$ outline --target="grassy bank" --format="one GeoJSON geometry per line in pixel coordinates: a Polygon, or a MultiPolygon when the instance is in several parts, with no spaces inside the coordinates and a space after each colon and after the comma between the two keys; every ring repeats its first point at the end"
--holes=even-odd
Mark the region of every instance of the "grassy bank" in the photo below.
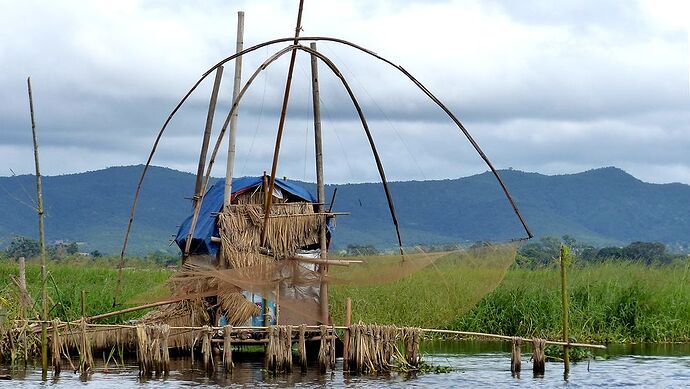
{"type": "MultiPolygon", "coordinates": [[[[112,311],[112,300],[117,280],[117,270],[112,264],[108,266],[87,259],[71,261],[67,263],[49,263],[47,267],[49,275],[47,291],[52,303],[51,317],[73,320],[81,317],[81,290],[87,291],[85,309],[86,316],[112,311]]],[[[148,266],[143,268],[128,267],[124,269],[122,293],[122,301],[133,302],[139,299],[150,301],[158,294],[162,296],[165,291],[163,284],[169,277],[172,271],[161,268],[148,266]]],[[[18,277],[18,264],[13,261],[1,261],[0,266],[0,294],[8,303],[5,308],[9,313],[9,317],[14,317],[18,308],[16,303],[18,292],[10,277],[18,277]]],[[[34,261],[27,263],[27,278],[28,290],[34,301],[40,301],[40,266],[34,261]]],[[[34,308],[40,311],[40,302],[34,308]]],[[[123,317],[129,319],[132,315],[123,317]]]]}
{"type": "MultiPolygon", "coordinates": [[[[368,284],[364,282],[343,282],[330,285],[331,310],[336,323],[343,323],[344,300],[350,296],[353,300],[353,322],[406,325],[553,338],[559,337],[561,316],[559,274],[557,268],[528,269],[512,268],[505,272],[508,262],[501,256],[475,258],[447,256],[421,271],[410,274],[395,282],[384,284],[368,284]]],[[[612,262],[574,266],[569,270],[570,312],[570,335],[580,341],[649,342],[690,341],[690,261],[661,266],[648,266],[636,263],[612,262]]],[[[118,271],[111,265],[103,266],[92,261],[62,264],[52,264],[47,268],[55,281],[48,284],[49,296],[56,305],[50,315],[74,320],[80,316],[80,291],[87,290],[86,313],[90,315],[111,311],[112,296],[118,271]]],[[[130,303],[153,301],[165,295],[164,283],[172,271],[150,266],[125,269],[123,300],[130,303]]],[[[0,305],[6,299],[5,310],[16,311],[16,288],[9,278],[17,274],[16,262],[0,261],[0,305]]],[[[36,301],[39,294],[39,267],[30,263],[27,274],[30,292],[36,301]]],[[[389,266],[384,268],[366,267],[358,270],[363,273],[389,272],[396,269],[389,266]]],[[[355,265],[349,268],[333,269],[333,273],[355,270],[355,265]]]]}

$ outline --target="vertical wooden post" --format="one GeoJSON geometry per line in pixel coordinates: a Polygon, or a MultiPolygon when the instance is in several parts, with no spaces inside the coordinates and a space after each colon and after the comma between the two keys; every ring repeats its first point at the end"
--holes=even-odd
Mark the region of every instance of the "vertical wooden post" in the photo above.
{"type": "Polygon", "coordinates": [[[35,165],[37,188],[37,210],[39,222],[39,241],[40,253],[41,275],[41,353],[42,380],[47,380],[48,363],[47,351],[47,329],[46,322],[48,318],[47,291],[46,253],[44,223],[44,214],[42,194],[42,185],[40,172],[38,147],[32,92],[30,77],[27,79],[32,131],[35,165]]]}
{"type": "Polygon", "coordinates": [[[275,295],[275,313],[276,325],[280,325],[280,284],[279,282],[276,286],[275,295]]]}
{"type": "MultiPolygon", "coordinates": [[[[262,292],[262,326],[268,326],[268,317],[267,312],[268,314],[267,300],[265,297],[266,292],[262,292]]],[[[264,170],[262,181],[264,193],[265,205],[268,200],[268,198],[272,197],[272,193],[269,193],[268,182],[268,178],[264,170]]]]}
{"type": "MultiPolygon", "coordinates": [[[[318,213],[322,214],[324,211],[325,193],[323,171],[323,161],[322,138],[320,112],[320,99],[317,57],[313,54],[310,54],[311,64],[312,88],[313,108],[315,143],[316,170],[318,213]]],[[[319,300],[320,305],[321,321],[324,324],[328,324],[329,311],[328,306],[328,285],[325,281],[328,269],[326,264],[318,265],[321,278],[319,300]]],[[[319,235],[320,253],[321,259],[327,259],[327,249],[326,226],[325,222],[320,227],[319,235]]],[[[316,43],[312,42],[310,46],[312,50],[316,50],[316,43]]]]}
{"type": "MultiPolygon", "coordinates": [[[[232,193],[232,179],[233,175],[236,150],[236,135],[237,131],[238,107],[232,116],[229,126],[229,141],[227,162],[226,169],[226,177],[224,195],[224,207],[229,207],[232,193]]],[[[239,94],[241,86],[242,55],[235,59],[234,79],[232,101],[231,105],[233,105],[239,94]]],[[[236,40],[236,53],[243,51],[244,16],[244,12],[238,11],[238,18],[236,40]]]]}
{"type": "MultiPolygon", "coordinates": [[[[29,304],[29,298],[26,283],[25,257],[19,257],[19,281],[20,303],[20,319],[25,321],[26,317],[26,308],[29,304]]],[[[26,331],[22,331],[22,339],[24,354],[24,363],[26,367],[28,357],[28,343],[26,331]]]]}
{"type": "MultiPolygon", "coordinates": [[[[564,342],[568,342],[569,302],[569,298],[567,288],[567,278],[566,269],[570,261],[569,254],[570,254],[569,250],[565,245],[561,245],[560,250],[560,262],[561,284],[562,315],[562,339],[564,342]]],[[[564,356],[564,377],[566,380],[569,372],[569,346],[563,346],[564,356]]]]}
{"type": "Polygon", "coordinates": [[[85,306],[86,296],[86,292],[85,290],[81,290],[81,302],[80,300],[81,316],[82,318],[85,317],[85,306]]]}
{"type": "Polygon", "coordinates": [[[351,309],[352,301],[350,297],[346,298],[345,315],[345,321],[344,325],[346,328],[344,334],[343,360],[343,371],[347,373],[349,370],[349,353],[351,337],[350,331],[351,321],[351,309]]]}
{"type": "Polygon", "coordinates": [[[262,296],[262,308],[263,326],[265,327],[270,325],[270,322],[268,316],[269,310],[268,303],[268,299],[265,297],[266,291],[263,292],[264,296],[262,296]]]}

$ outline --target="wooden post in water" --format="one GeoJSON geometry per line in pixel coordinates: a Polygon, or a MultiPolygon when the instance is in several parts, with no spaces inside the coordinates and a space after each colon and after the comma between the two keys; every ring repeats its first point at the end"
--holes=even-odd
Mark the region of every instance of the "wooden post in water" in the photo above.
{"type": "MultiPolygon", "coordinates": [[[[566,269],[569,265],[570,259],[570,249],[564,245],[561,245],[560,250],[560,262],[561,284],[562,315],[562,340],[568,343],[569,302],[569,298],[567,288],[567,274],[566,269]]],[[[567,346],[563,346],[564,358],[563,356],[564,364],[564,379],[567,380],[569,372],[569,347],[567,346]]]]}
{"type": "MultiPolygon", "coordinates": [[[[29,297],[26,284],[25,257],[19,257],[19,278],[18,283],[20,295],[20,319],[25,321],[26,317],[26,308],[29,304],[29,297]]],[[[28,358],[28,343],[26,331],[22,331],[22,339],[24,355],[24,365],[26,366],[28,358]]]]}
{"type": "MultiPolygon", "coordinates": [[[[313,106],[315,145],[316,169],[317,193],[317,212],[323,215],[324,209],[325,193],[323,171],[323,154],[320,112],[320,101],[318,71],[317,57],[311,53],[311,65],[312,87],[313,106]]],[[[328,324],[329,313],[328,306],[328,285],[325,279],[328,269],[327,265],[319,264],[319,271],[321,278],[319,299],[321,319],[322,324],[328,324]]],[[[327,259],[327,250],[326,223],[320,226],[319,234],[320,258],[323,260],[327,259]]],[[[312,50],[316,50],[316,43],[312,42],[310,46],[312,50]]]]}
{"type": "Polygon", "coordinates": [[[346,300],[345,313],[345,321],[344,325],[346,328],[344,334],[343,360],[343,370],[345,373],[349,372],[349,353],[351,337],[350,331],[351,321],[352,300],[349,296],[346,300]]]}
{"type": "MultiPolygon", "coordinates": [[[[230,120],[229,129],[229,141],[227,162],[226,169],[226,178],[224,190],[224,207],[229,207],[232,193],[232,178],[234,170],[234,166],[236,150],[236,137],[237,129],[238,109],[236,109],[230,120]]],[[[233,86],[232,105],[239,95],[241,84],[242,56],[235,58],[234,81],[233,86]]],[[[236,39],[236,53],[243,50],[244,16],[244,12],[238,11],[238,19],[236,39]]]]}
{"type": "Polygon", "coordinates": [[[46,254],[44,223],[44,215],[42,193],[42,186],[39,163],[38,144],[37,140],[35,119],[31,84],[30,77],[27,79],[32,131],[35,165],[37,188],[37,210],[39,222],[39,240],[41,273],[41,317],[42,321],[41,326],[41,355],[42,377],[43,380],[47,379],[48,364],[47,333],[46,321],[48,320],[47,289],[46,254]]]}

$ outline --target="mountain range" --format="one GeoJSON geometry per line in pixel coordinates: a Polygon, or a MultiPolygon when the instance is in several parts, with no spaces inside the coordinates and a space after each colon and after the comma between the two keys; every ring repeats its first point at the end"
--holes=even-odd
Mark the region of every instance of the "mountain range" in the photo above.
{"type": "MultiPolygon", "coordinates": [[[[690,185],[646,183],[618,168],[608,167],[572,174],[551,176],[504,169],[501,174],[535,237],[568,235],[596,246],[626,244],[633,241],[657,241],[667,244],[672,250],[685,251],[690,247],[690,185]]],[[[459,243],[482,241],[502,241],[524,237],[525,233],[492,174],[487,172],[463,178],[427,181],[406,181],[389,183],[405,245],[459,243]]],[[[46,235],[48,242],[60,241],[80,241],[80,251],[98,250],[104,253],[119,253],[137,180],[143,167],[139,165],[112,168],[75,174],[43,177],[46,235]]],[[[179,252],[169,241],[179,225],[191,212],[190,198],[194,185],[195,175],[161,167],[152,167],[144,183],[131,236],[128,253],[141,254],[159,250],[179,252]]],[[[326,198],[330,200],[333,191],[338,188],[332,210],[351,214],[338,217],[333,242],[334,248],[342,249],[350,245],[372,245],[382,248],[393,247],[397,241],[381,183],[333,184],[326,187],[326,198]]],[[[37,237],[37,219],[34,205],[35,177],[31,175],[0,177],[0,248],[16,236],[37,237]]],[[[300,183],[313,191],[314,183],[300,183]]]]}

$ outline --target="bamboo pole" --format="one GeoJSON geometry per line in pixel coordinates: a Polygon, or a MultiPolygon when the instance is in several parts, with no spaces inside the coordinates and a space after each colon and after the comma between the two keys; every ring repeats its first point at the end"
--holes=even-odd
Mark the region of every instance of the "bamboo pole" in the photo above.
{"type": "MultiPolygon", "coordinates": [[[[41,275],[41,319],[44,321],[48,320],[48,310],[46,285],[47,281],[46,262],[46,253],[44,223],[44,214],[42,192],[42,186],[39,162],[38,145],[31,84],[30,77],[27,77],[27,83],[30,109],[32,132],[37,188],[37,209],[39,225],[39,241],[40,253],[41,275]]],[[[47,379],[47,373],[48,369],[47,330],[45,322],[41,326],[41,355],[42,377],[43,381],[47,379]]]]}
{"type": "MultiPolygon", "coordinates": [[[[516,338],[520,339],[524,342],[532,342],[533,338],[519,337],[514,337],[503,335],[486,333],[462,331],[438,329],[421,329],[422,332],[426,332],[444,334],[448,334],[482,338],[491,338],[511,341],[516,338]]],[[[601,349],[605,349],[608,348],[604,345],[581,343],[545,340],[547,345],[553,345],[588,348],[601,349]]]]}
{"type": "Polygon", "coordinates": [[[194,299],[202,297],[206,297],[216,295],[217,291],[213,290],[205,293],[195,294],[193,296],[183,297],[161,301],[156,302],[128,308],[116,311],[110,312],[88,317],[85,318],[86,321],[91,321],[103,319],[127,313],[134,312],[145,309],[169,304],[186,300],[194,299]]]}
{"type": "MultiPolygon", "coordinates": [[[[203,183],[203,175],[206,162],[206,155],[208,147],[214,114],[223,71],[222,65],[217,70],[208,110],[205,131],[200,156],[195,189],[195,193],[193,199],[193,207],[195,210],[199,208],[199,201],[203,198],[205,187],[203,183]]],[[[190,252],[194,232],[198,218],[198,212],[195,212],[191,222],[190,229],[185,242],[185,248],[183,253],[182,262],[184,264],[190,252]]]]}
{"type": "MultiPolygon", "coordinates": [[[[560,264],[561,286],[562,314],[562,340],[567,343],[568,341],[569,305],[567,287],[567,278],[566,269],[569,264],[569,249],[565,246],[561,244],[560,251],[560,264]]],[[[569,352],[569,348],[567,345],[563,347],[564,357],[564,377],[567,379],[570,367],[569,352]]]]}
{"type": "MultiPolygon", "coordinates": [[[[19,257],[19,278],[18,283],[20,295],[20,319],[25,321],[26,317],[26,309],[29,300],[26,282],[25,257],[19,257]]],[[[28,358],[28,343],[26,331],[23,331],[22,335],[22,339],[24,355],[24,365],[26,366],[28,358]]]]}
{"type": "Polygon", "coordinates": [[[86,292],[85,290],[81,290],[81,291],[80,310],[82,319],[84,316],[85,318],[85,306],[86,296],[86,292]]]}
{"type": "MultiPolygon", "coordinates": [[[[236,155],[236,140],[238,113],[237,107],[231,117],[229,128],[229,138],[228,155],[226,169],[226,178],[224,190],[224,207],[229,206],[231,202],[232,188],[232,180],[236,155]]],[[[241,82],[242,56],[238,56],[235,60],[233,91],[233,105],[239,94],[241,86],[241,82]]],[[[236,53],[242,52],[243,48],[244,22],[244,12],[239,11],[238,16],[236,40],[236,53]]]]}
{"type": "MultiPolygon", "coordinates": [[[[314,54],[310,54],[311,70],[312,92],[314,125],[317,192],[317,211],[319,214],[324,213],[325,190],[324,185],[322,136],[320,110],[320,98],[318,68],[317,58],[314,54]]],[[[319,265],[319,272],[321,277],[319,299],[321,322],[328,325],[329,317],[328,303],[328,284],[324,281],[328,271],[328,266],[325,262],[319,265]]],[[[327,251],[326,224],[320,225],[319,234],[320,257],[323,261],[327,260],[327,251]]],[[[312,42],[310,46],[312,50],[316,51],[316,43],[312,42]]]]}
{"type": "MultiPolygon", "coordinates": [[[[267,226],[272,204],[272,195],[275,185],[275,181],[282,137],[287,111],[291,86],[297,51],[294,47],[291,52],[291,56],[282,105],[272,163],[271,175],[270,175],[268,195],[265,205],[265,212],[263,226],[261,236],[261,243],[265,244],[267,226]]],[[[298,45],[298,40],[301,29],[301,23],[304,0],[300,0],[294,38],[294,45],[298,45]]]]}
{"type": "Polygon", "coordinates": [[[201,194],[204,170],[206,163],[206,159],[213,123],[219,90],[224,68],[221,65],[216,71],[212,92],[209,104],[203,138],[201,147],[193,199],[193,208],[198,200],[201,198],[201,194]]]}

